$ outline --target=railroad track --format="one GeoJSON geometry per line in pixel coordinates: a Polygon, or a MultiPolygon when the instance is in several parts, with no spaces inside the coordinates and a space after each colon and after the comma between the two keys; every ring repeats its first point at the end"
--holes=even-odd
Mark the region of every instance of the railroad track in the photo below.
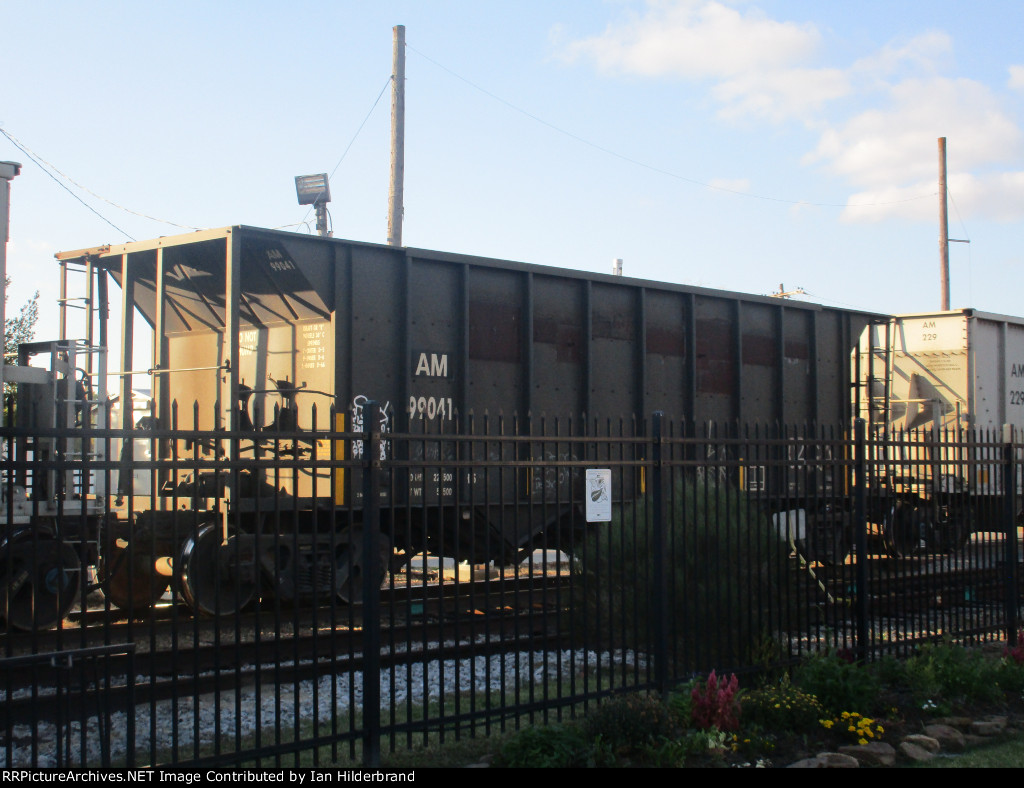
{"type": "MultiPolygon", "coordinates": [[[[293,611],[284,619],[275,611],[259,611],[230,619],[156,619],[145,622],[116,621],[101,627],[73,627],[20,639],[17,653],[8,642],[5,678],[0,687],[5,700],[0,719],[9,725],[59,719],[68,720],[97,713],[93,697],[101,686],[105,711],[125,710],[129,705],[223,692],[257,684],[287,684],[332,674],[363,671],[365,630],[361,604],[331,609],[293,611]],[[46,687],[49,692],[29,691],[34,687],[46,687]]],[[[557,608],[566,601],[567,577],[532,577],[510,580],[394,588],[385,593],[379,625],[380,665],[386,667],[418,661],[474,656],[520,648],[535,649],[557,646],[557,608]]]]}
{"type": "MultiPolygon", "coordinates": [[[[892,558],[880,555],[870,556],[866,569],[867,579],[867,603],[869,615],[876,617],[907,615],[925,609],[941,609],[967,604],[992,604],[1004,600],[1009,567],[1004,552],[1004,546],[999,540],[981,540],[954,554],[927,554],[906,558],[892,558]]],[[[857,584],[857,561],[851,557],[844,565],[812,568],[818,589],[834,601],[846,604],[851,600],[857,584]]],[[[1016,571],[1018,597],[1024,594],[1024,561],[1018,552],[1016,571]]]]}

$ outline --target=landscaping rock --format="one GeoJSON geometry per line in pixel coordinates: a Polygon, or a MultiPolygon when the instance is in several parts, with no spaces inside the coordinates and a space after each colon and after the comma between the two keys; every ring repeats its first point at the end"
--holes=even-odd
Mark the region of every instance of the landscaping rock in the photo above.
{"type": "Polygon", "coordinates": [[[969,730],[974,721],[972,717],[963,717],[951,716],[949,717],[941,717],[930,721],[927,725],[943,725],[955,728],[965,732],[969,730]]]}
{"type": "Polygon", "coordinates": [[[921,734],[913,734],[905,737],[904,741],[914,744],[934,754],[939,752],[942,748],[940,742],[935,738],[921,734]]]}
{"type": "Polygon", "coordinates": [[[860,764],[856,758],[842,753],[827,752],[818,754],[818,759],[824,762],[824,768],[858,768],[860,764]]]}
{"type": "Polygon", "coordinates": [[[816,757],[801,760],[791,764],[787,768],[825,768],[825,765],[816,757]]]}
{"type": "Polygon", "coordinates": [[[942,750],[953,752],[962,752],[965,747],[965,738],[962,732],[955,727],[942,723],[934,723],[925,726],[924,733],[925,735],[938,741],[942,750]]]}
{"type": "Polygon", "coordinates": [[[991,716],[980,720],[974,721],[970,728],[970,732],[976,735],[983,736],[995,736],[1003,733],[1007,726],[1008,718],[1004,716],[991,716]]]}
{"type": "Polygon", "coordinates": [[[792,764],[788,768],[859,768],[860,764],[858,760],[851,756],[840,753],[830,752],[818,753],[816,757],[802,760],[792,764]]]}
{"type": "Polygon", "coordinates": [[[889,744],[882,742],[870,742],[865,745],[849,745],[840,747],[840,753],[856,758],[859,763],[870,765],[890,766],[894,765],[896,758],[896,750],[889,744]]]}
{"type": "Polygon", "coordinates": [[[923,762],[931,760],[935,757],[933,753],[918,745],[908,741],[902,741],[899,746],[900,752],[906,757],[916,762],[923,762]]]}

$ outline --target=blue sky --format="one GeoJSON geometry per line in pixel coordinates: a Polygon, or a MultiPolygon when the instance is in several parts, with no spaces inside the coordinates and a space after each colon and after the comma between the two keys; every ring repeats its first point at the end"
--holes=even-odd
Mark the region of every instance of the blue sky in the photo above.
{"type": "Polygon", "coordinates": [[[1018,0],[826,3],[797,0],[605,0],[430,2],[61,2],[6,0],[0,7],[0,128],[87,191],[56,177],[103,218],[87,209],[2,135],[0,158],[25,165],[12,187],[12,225],[8,256],[11,312],[38,286],[45,306],[38,338],[56,336],[56,251],[236,224],[282,227],[313,221],[295,199],[294,175],[329,171],[335,236],[382,243],[386,241],[390,118],[389,84],[393,25],[405,24],[408,48],[404,243],[413,246],[604,272],[621,256],[628,276],[755,293],[803,287],[816,302],[875,311],[918,312],[939,306],[937,137],[948,137],[950,236],[972,242],[951,245],[952,305],[1024,315],[1024,46],[1024,4],[1018,0]]]}

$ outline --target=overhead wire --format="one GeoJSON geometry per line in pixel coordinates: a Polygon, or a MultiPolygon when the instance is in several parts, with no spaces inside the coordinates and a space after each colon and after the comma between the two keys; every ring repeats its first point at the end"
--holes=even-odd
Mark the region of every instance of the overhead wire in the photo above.
{"type": "MultiPolygon", "coordinates": [[[[393,81],[395,75],[389,75],[384,85],[379,93],[370,109],[359,126],[332,170],[329,175],[329,179],[333,178],[337,170],[346,157],[358,137],[379,103],[380,100],[387,88],[393,81]]],[[[302,221],[296,224],[306,224],[307,228],[309,226],[307,221],[311,212],[315,206],[310,206],[302,221]]]]}
{"type": "MultiPolygon", "coordinates": [[[[0,133],[4,136],[56,183],[89,210],[106,223],[132,241],[137,240],[83,200],[62,182],[43,164],[44,160],[39,159],[28,149],[19,142],[4,129],[0,126],[0,133]]],[[[59,173],[61,171],[52,168],[59,173]]]]}
{"type": "Polygon", "coordinates": [[[38,159],[37,163],[42,162],[67,181],[88,194],[118,209],[130,214],[153,221],[186,230],[199,230],[204,228],[181,224],[142,213],[126,207],[98,194],[69,176],[54,165],[37,154],[32,153],[21,143],[17,141],[5,130],[0,127],[0,132],[27,155],[33,156],[38,159]]]}
{"type": "Polygon", "coordinates": [[[688,177],[644,162],[603,146],[558,126],[510,102],[457,73],[407,43],[406,47],[445,72],[494,100],[538,123],[558,133],[610,156],[617,158],[628,163],[671,178],[705,188],[729,193],[744,197],[792,205],[802,205],[816,207],[849,208],[878,207],[905,203],[935,197],[937,192],[894,201],[863,203],[834,203],[787,199],[738,190],[688,177]]]}
{"type": "MultiPolygon", "coordinates": [[[[62,178],[88,194],[122,211],[156,222],[188,230],[198,230],[202,228],[177,223],[142,213],[126,207],[98,194],[69,176],[54,165],[31,150],[1,126],[0,132],[19,150],[23,153],[56,183],[90,211],[114,229],[132,241],[136,240],[131,234],[119,227],[83,199],[59,179],[62,178]]],[[[356,131],[330,173],[330,177],[334,176],[373,113],[387,88],[393,80],[393,75],[389,75],[373,104],[356,131]]],[[[308,219],[312,206],[300,222],[283,226],[279,229],[304,225],[309,228],[308,219]]]]}
{"type": "Polygon", "coordinates": [[[970,236],[949,186],[947,181],[946,193],[952,203],[959,222],[964,234],[968,253],[968,274],[967,278],[968,282],[968,303],[973,303],[973,271],[971,245],[972,245],[970,236]]]}

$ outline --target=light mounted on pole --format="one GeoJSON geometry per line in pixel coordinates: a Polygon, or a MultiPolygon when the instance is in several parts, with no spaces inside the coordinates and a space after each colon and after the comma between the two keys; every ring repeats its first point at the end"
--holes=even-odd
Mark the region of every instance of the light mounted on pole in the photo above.
{"type": "MultiPolygon", "coordinates": [[[[9,235],[10,182],[21,173],[21,164],[16,162],[0,161],[0,287],[3,291],[0,295],[0,333],[6,341],[5,329],[6,323],[5,307],[6,293],[6,247],[9,235]]],[[[0,351],[0,397],[3,397],[4,366],[5,359],[0,351]]],[[[0,403],[0,427],[4,426],[4,409],[0,403]]]]}
{"type": "Polygon", "coordinates": [[[317,175],[295,176],[296,191],[299,205],[313,205],[316,212],[317,221],[316,228],[319,234],[326,237],[332,235],[327,229],[327,213],[326,204],[331,201],[328,176],[325,172],[317,175]]]}

